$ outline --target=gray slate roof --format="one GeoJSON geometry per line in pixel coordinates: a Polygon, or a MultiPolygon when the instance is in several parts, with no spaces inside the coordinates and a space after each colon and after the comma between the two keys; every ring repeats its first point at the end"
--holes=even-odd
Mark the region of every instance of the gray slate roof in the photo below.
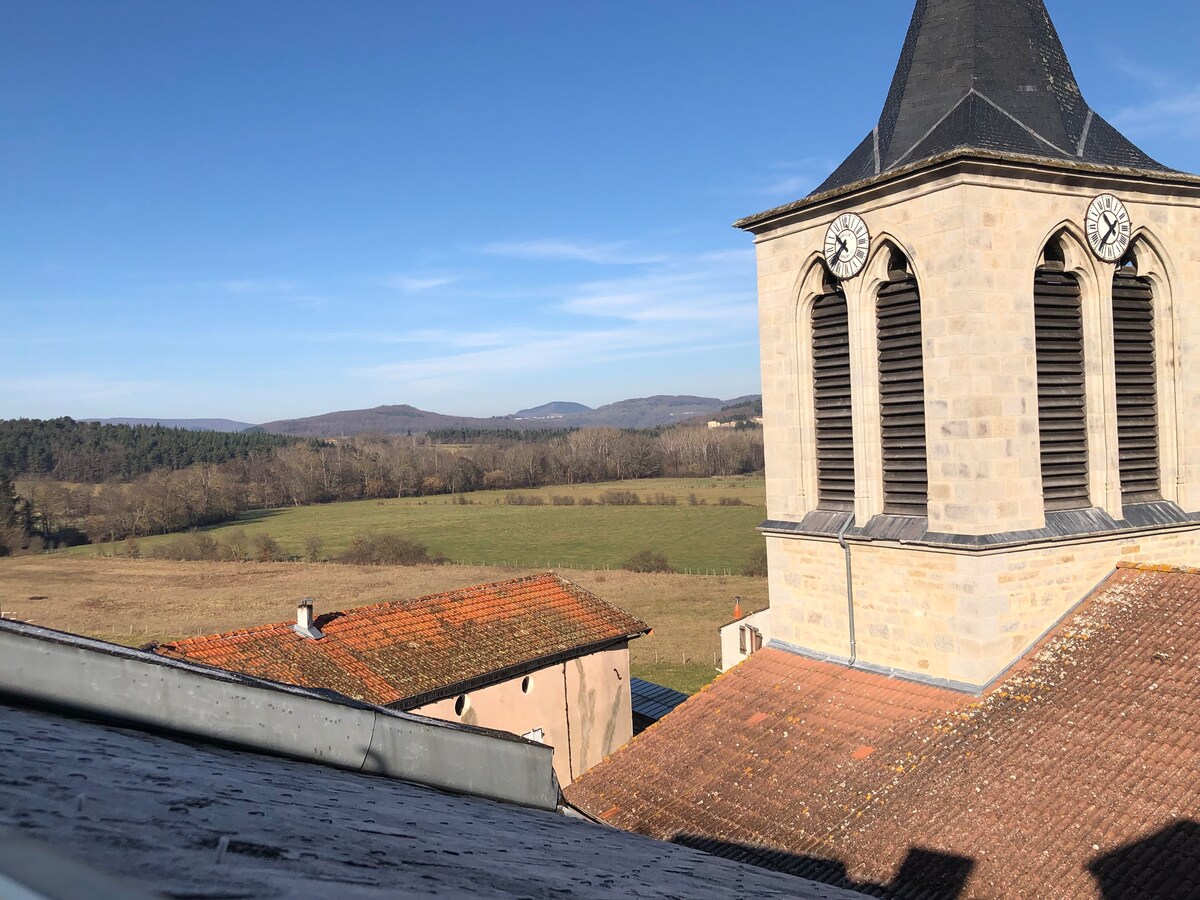
{"type": "MultiPolygon", "coordinates": [[[[337,898],[449,897],[722,898],[738,896],[848,900],[862,895],[720,859],[698,851],[550,813],[441,792],[408,783],[86,721],[0,703],[0,747],[7,748],[0,785],[0,850],[11,828],[65,857],[154,892],[176,897],[337,898]]],[[[7,870],[0,852],[0,895],[7,870]]]]}
{"type": "Polygon", "coordinates": [[[1081,92],[1061,42],[1042,0],[918,0],[889,94],[877,126],[811,197],[963,148],[1023,157],[1036,157],[1157,172],[1171,171],[1146,155],[1089,107],[1081,92]]]}

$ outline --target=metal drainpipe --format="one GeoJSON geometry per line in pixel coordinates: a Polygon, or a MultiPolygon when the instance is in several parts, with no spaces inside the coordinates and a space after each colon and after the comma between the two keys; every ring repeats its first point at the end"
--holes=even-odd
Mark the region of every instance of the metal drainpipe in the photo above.
{"type": "Polygon", "coordinates": [[[847,518],[837,535],[838,542],[844,553],[845,559],[850,651],[848,667],[854,667],[857,659],[855,617],[853,593],[851,551],[844,537],[854,518],[853,512],[847,518]]]}

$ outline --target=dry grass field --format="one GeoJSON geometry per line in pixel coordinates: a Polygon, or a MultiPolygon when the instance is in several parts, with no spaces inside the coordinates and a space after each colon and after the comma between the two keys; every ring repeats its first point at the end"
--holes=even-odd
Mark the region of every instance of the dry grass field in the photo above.
{"type": "MultiPolygon", "coordinates": [[[[0,611],[7,617],[129,645],[234,629],[292,618],[296,599],[312,596],[319,612],[423,595],[529,574],[538,569],[463,566],[361,567],[332,564],[191,562],[112,558],[73,558],[51,555],[0,559],[0,611]]],[[[766,580],[761,578],[644,574],[563,569],[560,574],[652,625],[655,634],[632,643],[633,674],[692,693],[715,676],[714,663],[719,647],[716,629],[731,618],[735,596],[741,596],[746,612],[766,607],[766,580]]]]}

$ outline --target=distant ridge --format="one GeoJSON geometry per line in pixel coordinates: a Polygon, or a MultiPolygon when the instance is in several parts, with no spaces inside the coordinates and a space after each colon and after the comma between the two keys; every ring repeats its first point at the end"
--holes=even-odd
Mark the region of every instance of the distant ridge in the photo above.
{"type": "Polygon", "coordinates": [[[514,417],[518,419],[533,419],[559,417],[570,414],[585,413],[593,411],[591,407],[579,403],[564,401],[554,401],[534,408],[521,410],[515,413],[514,417]]]}
{"type": "Polygon", "coordinates": [[[77,421],[114,425],[159,425],[170,428],[179,428],[187,430],[225,432],[237,433],[255,427],[251,424],[222,418],[204,419],[131,418],[127,417],[117,418],[82,418],[77,421]]]}
{"type": "Polygon", "coordinates": [[[684,422],[697,416],[717,411],[724,405],[724,401],[715,398],[686,395],[657,395],[650,397],[624,400],[602,406],[588,413],[564,417],[560,422],[581,427],[590,426],[610,426],[622,428],[651,428],[684,422]]]}
{"type": "MultiPolygon", "coordinates": [[[[379,406],[375,408],[333,412],[315,416],[264,423],[261,427],[266,432],[303,437],[333,438],[372,433],[386,435],[423,434],[432,430],[455,428],[497,429],[519,427],[511,417],[482,418],[444,415],[419,409],[409,404],[379,406]]],[[[526,427],[557,427],[553,422],[524,423],[526,427]]]]}
{"type": "Polygon", "coordinates": [[[644,429],[676,424],[718,412],[732,403],[742,404],[757,399],[757,395],[726,401],[716,398],[685,395],[658,395],[650,397],[627,399],[593,409],[581,404],[565,401],[556,401],[527,409],[511,415],[484,418],[446,415],[419,409],[407,404],[380,406],[369,409],[332,412],[316,416],[268,422],[258,427],[267,432],[303,437],[334,438],[373,433],[384,435],[423,434],[433,430],[460,428],[488,430],[507,429],[549,429],[604,426],[644,429]]]}

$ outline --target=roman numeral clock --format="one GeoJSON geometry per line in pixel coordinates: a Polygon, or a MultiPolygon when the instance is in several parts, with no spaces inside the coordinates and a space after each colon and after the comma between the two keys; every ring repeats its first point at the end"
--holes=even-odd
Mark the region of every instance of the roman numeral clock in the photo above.
{"type": "Polygon", "coordinates": [[[1124,256],[1129,247],[1131,234],[1131,219],[1124,203],[1112,194],[1102,194],[1091,202],[1085,217],[1085,227],[1087,239],[1092,250],[1099,259],[1108,262],[1117,262],[1124,256]]]}
{"type": "Polygon", "coordinates": [[[870,236],[867,226],[861,217],[853,213],[844,213],[833,221],[827,230],[824,246],[824,256],[829,269],[838,278],[844,280],[854,277],[861,272],[866,263],[870,247],[870,236]]]}

